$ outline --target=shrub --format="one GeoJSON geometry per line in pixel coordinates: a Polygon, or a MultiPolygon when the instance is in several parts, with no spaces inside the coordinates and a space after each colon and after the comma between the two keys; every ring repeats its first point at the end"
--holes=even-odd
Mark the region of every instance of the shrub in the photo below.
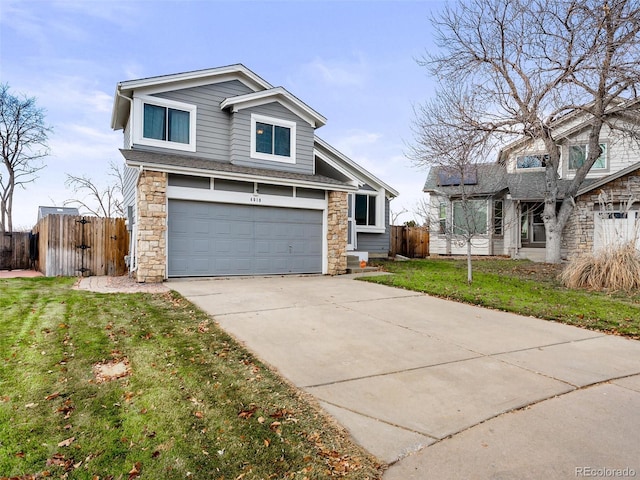
{"type": "Polygon", "coordinates": [[[560,276],[562,283],[569,288],[582,288],[600,291],[604,290],[611,291],[630,291],[640,289],[640,252],[636,249],[634,241],[609,249],[603,249],[597,252],[579,256],[570,262],[560,276]]]}

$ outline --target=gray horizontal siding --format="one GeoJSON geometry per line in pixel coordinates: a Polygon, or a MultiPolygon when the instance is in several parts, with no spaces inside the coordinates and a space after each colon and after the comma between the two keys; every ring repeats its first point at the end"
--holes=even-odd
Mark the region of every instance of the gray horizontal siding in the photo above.
{"type": "Polygon", "coordinates": [[[389,200],[385,199],[385,233],[357,233],[357,251],[366,251],[370,254],[379,255],[388,255],[390,247],[389,207],[389,200]]]}
{"type": "Polygon", "coordinates": [[[123,186],[123,201],[125,216],[127,213],[127,207],[135,205],[135,195],[138,169],[130,167],[124,167],[123,186]]]}
{"type": "Polygon", "coordinates": [[[390,244],[389,228],[387,228],[383,234],[373,233],[358,233],[357,242],[357,251],[369,252],[369,254],[384,255],[388,255],[390,244]]]}
{"type": "Polygon", "coordinates": [[[369,252],[370,255],[388,255],[391,244],[391,230],[389,227],[389,201],[386,197],[384,200],[384,233],[358,233],[358,246],[355,248],[360,252],[369,252]]]}
{"type": "Polygon", "coordinates": [[[213,160],[226,162],[230,161],[230,112],[219,109],[221,102],[226,98],[249,93],[253,91],[237,80],[167,92],[154,95],[158,97],[185,103],[197,106],[196,131],[196,151],[193,155],[209,158],[213,160]]]}
{"type": "Polygon", "coordinates": [[[308,174],[313,174],[314,167],[313,162],[314,129],[306,122],[278,102],[242,110],[233,114],[231,140],[231,162],[238,165],[308,174]],[[294,164],[250,158],[251,126],[251,117],[252,113],[289,121],[296,122],[296,163],[294,164]]]}

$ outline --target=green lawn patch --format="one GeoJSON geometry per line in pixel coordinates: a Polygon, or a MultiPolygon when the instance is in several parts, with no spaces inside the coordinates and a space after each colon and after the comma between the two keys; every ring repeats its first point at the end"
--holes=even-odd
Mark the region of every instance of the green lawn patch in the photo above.
{"type": "Polygon", "coordinates": [[[473,261],[473,283],[469,286],[466,281],[466,259],[430,259],[401,262],[384,262],[382,267],[394,275],[363,278],[364,280],[421,292],[440,297],[481,306],[564,323],[640,339],[640,294],[604,293],[581,290],[570,290],[562,286],[557,278],[562,266],[535,263],[523,260],[479,259],[473,261]]]}
{"type": "Polygon", "coordinates": [[[316,479],[336,477],[354,479],[380,478],[380,465],[357,446],[319,410],[313,401],[287,384],[229,337],[203,312],[177,294],[99,294],[71,289],[74,279],[35,278],[0,280],[0,478],[134,479],[316,479]]]}

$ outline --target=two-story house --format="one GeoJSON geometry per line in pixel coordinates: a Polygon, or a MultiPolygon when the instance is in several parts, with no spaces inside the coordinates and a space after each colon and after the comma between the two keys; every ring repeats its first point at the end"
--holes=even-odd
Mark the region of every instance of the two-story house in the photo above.
{"type": "Polygon", "coordinates": [[[389,201],[399,193],[317,136],[315,131],[326,123],[326,118],[282,87],[274,87],[242,64],[223,67],[126,81],[117,84],[112,113],[112,129],[124,131],[124,145],[121,151],[126,163],[124,202],[131,232],[130,267],[139,282],[156,282],[171,277],[302,273],[338,274],[345,272],[347,253],[366,259],[370,256],[387,256],[389,246],[389,201]]]}
{"type": "MultiPolygon", "coordinates": [[[[497,161],[492,163],[480,163],[470,166],[466,176],[435,167],[430,169],[423,191],[430,194],[431,223],[430,252],[434,254],[453,255],[466,253],[466,246],[458,232],[467,225],[465,212],[471,211],[477,221],[473,224],[472,255],[500,255],[544,261],[546,245],[545,229],[542,217],[545,187],[545,168],[547,156],[543,143],[520,139],[504,147],[499,153],[497,161]],[[462,208],[462,193],[471,205],[466,210],[462,208]]],[[[640,144],[617,128],[613,129],[604,126],[600,137],[602,153],[589,172],[575,198],[575,209],[563,232],[562,245],[562,257],[568,258],[579,253],[593,251],[610,244],[628,241],[638,241],[638,210],[640,206],[640,144]]],[[[561,160],[558,172],[560,199],[564,198],[564,191],[587,155],[588,124],[578,112],[560,119],[553,127],[554,135],[561,151],[561,160]]],[[[631,129],[636,129],[638,125],[625,125],[631,129]]],[[[626,122],[620,118],[616,122],[626,122]]]]}

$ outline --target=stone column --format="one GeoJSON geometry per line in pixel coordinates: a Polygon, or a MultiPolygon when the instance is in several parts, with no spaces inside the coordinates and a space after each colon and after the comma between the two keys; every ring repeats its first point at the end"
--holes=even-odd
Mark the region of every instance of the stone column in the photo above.
{"type": "Polygon", "coordinates": [[[136,278],[139,283],[163,282],[166,277],[166,265],[167,261],[166,242],[167,219],[166,200],[167,173],[144,170],[141,174],[138,181],[137,210],[138,217],[137,232],[137,265],[136,278]]]}
{"type": "Polygon", "coordinates": [[[347,263],[348,217],[347,192],[334,191],[330,191],[328,201],[328,227],[327,231],[328,257],[328,275],[336,275],[346,273],[347,263]]]}

